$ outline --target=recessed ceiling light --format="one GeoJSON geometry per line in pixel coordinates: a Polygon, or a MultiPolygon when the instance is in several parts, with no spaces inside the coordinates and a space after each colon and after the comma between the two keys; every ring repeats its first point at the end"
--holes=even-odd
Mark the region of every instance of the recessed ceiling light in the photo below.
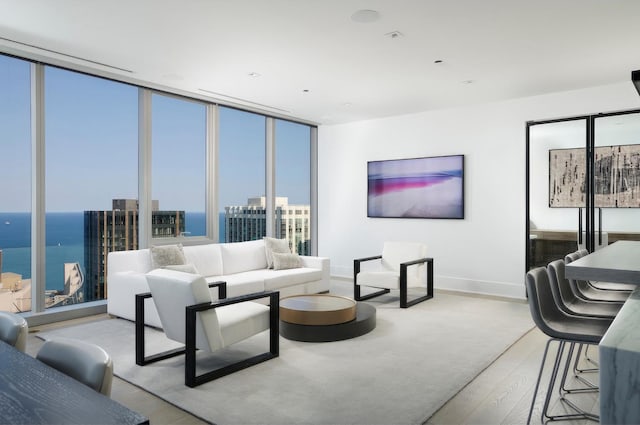
{"type": "Polygon", "coordinates": [[[401,32],[397,31],[393,31],[386,34],[384,35],[392,39],[396,39],[404,36],[401,32]]]}
{"type": "Polygon", "coordinates": [[[351,20],[355,22],[362,23],[370,23],[374,22],[378,20],[380,16],[378,12],[373,10],[358,10],[351,15],[351,20]]]}
{"type": "Polygon", "coordinates": [[[260,77],[262,75],[256,72],[251,72],[247,75],[254,78],[260,77]]]}

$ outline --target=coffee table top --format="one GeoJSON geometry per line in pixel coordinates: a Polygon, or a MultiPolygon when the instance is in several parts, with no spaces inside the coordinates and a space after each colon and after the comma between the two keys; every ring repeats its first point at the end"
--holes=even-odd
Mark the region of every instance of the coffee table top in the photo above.
{"type": "Polygon", "coordinates": [[[312,294],[310,295],[299,295],[282,298],[280,301],[280,316],[281,320],[291,323],[311,325],[327,325],[347,322],[355,319],[356,311],[356,302],[349,298],[327,294],[312,294]]]}

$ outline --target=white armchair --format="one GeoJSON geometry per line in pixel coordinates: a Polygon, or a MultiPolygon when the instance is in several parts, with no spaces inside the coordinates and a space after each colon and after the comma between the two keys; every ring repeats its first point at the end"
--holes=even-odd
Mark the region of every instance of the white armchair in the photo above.
{"type": "Polygon", "coordinates": [[[426,258],[426,247],[423,243],[409,242],[385,242],[383,248],[382,255],[358,259],[354,259],[354,300],[359,301],[366,300],[387,293],[392,289],[400,291],[400,308],[406,308],[433,297],[433,258],[426,258]],[[381,270],[369,271],[361,271],[361,263],[381,259],[381,270]],[[408,290],[410,288],[425,288],[426,294],[408,301],[408,290]],[[361,295],[361,286],[365,286],[384,289],[365,295],[361,295]]]}
{"type": "Polygon", "coordinates": [[[185,353],[185,385],[193,387],[278,356],[279,352],[279,293],[275,291],[263,292],[214,301],[209,290],[209,286],[219,286],[220,298],[224,298],[225,284],[219,282],[208,285],[203,276],[167,269],[156,269],[146,274],[150,293],[136,294],[136,363],[141,366],[185,353]],[[196,349],[213,352],[241,341],[266,330],[270,330],[269,351],[251,357],[196,376],[196,349]],[[168,338],[185,344],[185,347],[149,356],[145,354],[144,302],[147,298],[152,298],[158,312],[163,329],[168,338]],[[251,301],[256,300],[269,297],[270,306],[251,301]]]}

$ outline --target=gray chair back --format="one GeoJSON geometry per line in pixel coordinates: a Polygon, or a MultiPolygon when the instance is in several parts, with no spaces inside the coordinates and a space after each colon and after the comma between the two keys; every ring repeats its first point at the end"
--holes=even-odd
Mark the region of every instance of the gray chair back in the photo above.
{"type": "Polygon", "coordinates": [[[113,363],[106,351],[97,345],[78,340],[63,338],[57,338],[45,341],[35,358],[99,392],[110,397],[112,383],[113,369],[113,363]]]}
{"type": "Polygon", "coordinates": [[[0,314],[0,340],[1,340],[13,346],[20,351],[25,352],[28,333],[28,325],[25,319],[21,316],[14,313],[1,311],[0,314]]]}
{"type": "Polygon", "coordinates": [[[621,304],[588,300],[578,298],[573,292],[568,281],[565,276],[565,264],[563,260],[555,260],[548,264],[547,271],[552,291],[557,304],[562,311],[567,314],[611,319],[615,318],[621,307],[621,304]]]}
{"type": "Polygon", "coordinates": [[[547,267],[547,270],[552,292],[557,304],[562,311],[568,314],[574,313],[567,307],[578,299],[573,292],[565,276],[565,264],[564,260],[560,259],[550,262],[547,267]]]}
{"type": "Polygon", "coordinates": [[[554,337],[558,337],[556,331],[548,325],[551,323],[563,320],[564,316],[556,305],[550,285],[546,268],[542,267],[538,267],[529,271],[526,276],[526,285],[531,315],[535,323],[539,329],[549,336],[554,337]]]}
{"type": "MultiPolygon", "coordinates": [[[[585,299],[584,291],[587,290],[588,282],[580,280],[568,279],[569,286],[576,297],[580,299],[585,299]]],[[[577,260],[588,254],[587,250],[580,250],[566,255],[564,261],[565,261],[565,265],[577,260]],[[584,256],[580,251],[584,251],[584,256]]]]}
{"type": "Polygon", "coordinates": [[[561,311],[554,299],[546,268],[539,267],[528,272],[526,276],[526,285],[531,315],[538,328],[547,335],[553,338],[595,344],[599,342],[611,323],[611,320],[567,315],[561,311]]]}

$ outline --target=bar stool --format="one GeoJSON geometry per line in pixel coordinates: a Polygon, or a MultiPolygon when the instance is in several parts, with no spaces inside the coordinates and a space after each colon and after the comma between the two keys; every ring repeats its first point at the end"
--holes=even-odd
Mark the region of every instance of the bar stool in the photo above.
{"type": "Polygon", "coordinates": [[[28,325],[25,319],[21,316],[17,314],[9,312],[0,311],[0,340],[1,340],[13,346],[20,351],[25,352],[28,333],[28,325]]]}
{"type": "MultiPolygon", "coordinates": [[[[565,276],[565,262],[561,259],[550,262],[547,266],[547,271],[553,295],[557,305],[565,314],[577,316],[607,319],[612,322],[622,306],[618,303],[605,302],[586,300],[577,297],[573,292],[565,276]]],[[[578,374],[585,372],[594,372],[598,371],[598,364],[588,356],[588,351],[589,345],[580,344],[576,356],[573,369],[575,373],[575,377],[592,389],[598,387],[578,374]],[[597,367],[593,368],[581,369],[579,366],[579,361],[584,348],[585,360],[597,367]]],[[[567,392],[578,391],[583,390],[567,390],[563,384],[562,388],[567,392]]]]}
{"type": "Polygon", "coordinates": [[[551,343],[555,341],[559,342],[541,416],[542,422],[575,419],[585,419],[599,421],[599,416],[583,411],[561,393],[559,399],[577,413],[549,416],[548,410],[551,397],[562,362],[564,351],[568,344],[568,356],[565,363],[562,381],[566,378],[572,357],[575,344],[598,344],[612,321],[605,319],[575,316],[566,314],[559,308],[554,299],[548,275],[545,267],[539,267],[528,272],[526,276],[526,285],[531,315],[538,328],[550,337],[546,345],[541,364],[528,417],[526,424],[530,423],[546,359],[551,343]]]}
{"type": "MultiPolygon", "coordinates": [[[[630,293],[626,291],[614,291],[595,288],[586,281],[580,280],[568,279],[571,287],[577,297],[587,300],[594,301],[598,301],[618,303],[621,305],[624,304],[630,293]]],[[[565,264],[569,264],[574,261],[581,258],[579,251],[565,255],[565,264]]]]}

